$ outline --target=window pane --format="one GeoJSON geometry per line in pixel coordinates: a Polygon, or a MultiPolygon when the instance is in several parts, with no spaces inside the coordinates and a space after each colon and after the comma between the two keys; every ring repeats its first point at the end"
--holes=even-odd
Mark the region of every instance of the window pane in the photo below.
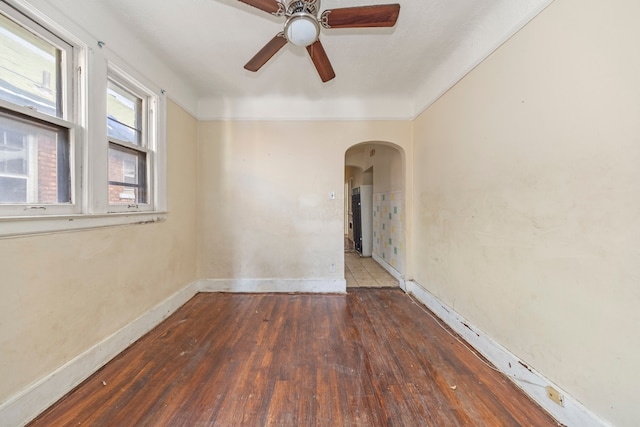
{"type": "Polygon", "coordinates": [[[27,187],[27,179],[20,177],[0,176],[0,202],[5,203],[13,203],[11,204],[23,203],[26,201],[27,187]]]}
{"type": "Polygon", "coordinates": [[[113,138],[136,145],[141,145],[142,122],[141,118],[142,104],[142,99],[131,93],[119,85],[111,81],[108,81],[107,94],[108,136],[113,138]]]}
{"type": "Polygon", "coordinates": [[[124,148],[111,144],[109,151],[109,200],[110,204],[142,204],[146,203],[146,154],[132,150],[128,150],[124,148]]]}
{"type": "Polygon", "coordinates": [[[0,203],[11,204],[22,203],[45,204],[71,203],[71,196],[68,130],[18,117],[0,110],[0,203]]]}
{"type": "Polygon", "coordinates": [[[0,99],[22,106],[33,107],[39,111],[53,116],[62,117],[61,100],[61,78],[60,74],[62,54],[61,50],[0,14],[0,99]]]}

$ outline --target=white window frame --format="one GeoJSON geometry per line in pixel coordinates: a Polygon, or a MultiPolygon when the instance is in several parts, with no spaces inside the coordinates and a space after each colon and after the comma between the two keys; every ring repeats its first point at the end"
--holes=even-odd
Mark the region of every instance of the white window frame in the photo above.
{"type": "MultiPolygon", "coordinates": [[[[146,203],[110,204],[107,196],[106,204],[108,212],[143,212],[156,210],[155,184],[156,154],[158,146],[157,135],[158,126],[156,116],[158,103],[158,95],[127,73],[121,68],[109,62],[107,79],[117,84],[142,99],[142,132],[140,146],[121,141],[107,136],[107,156],[110,145],[114,144],[120,147],[146,154],[146,172],[146,203]]],[[[108,116],[105,114],[105,124],[108,116]]]]}
{"type": "Polygon", "coordinates": [[[71,40],[61,37],[45,25],[41,24],[27,13],[0,0],[0,12],[6,17],[62,51],[61,65],[62,105],[61,117],[56,117],[41,112],[33,108],[23,106],[0,100],[0,107],[11,115],[21,116],[28,121],[49,123],[53,125],[67,130],[69,149],[70,187],[70,203],[60,204],[41,204],[37,203],[15,204],[0,204],[0,217],[57,215],[79,213],[81,208],[78,202],[79,190],[77,175],[80,165],[76,163],[75,159],[78,148],[78,133],[81,128],[80,117],[78,113],[77,102],[79,98],[74,95],[79,92],[78,81],[74,75],[74,70],[79,59],[79,50],[71,40]]]}
{"type": "Polygon", "coordinates": [[[63,96],[63,108],[67,107],[62,118],[57,118],[0,100],[0,106],[20,114],[46,121],[70,129],[69,136],[70,143],[71,205],[37,205],[25,211],[24,206],[0,205],[0,238],[10,238],[28,235],[165,221],[167,212],[166,142],[166,99],[163,90],[123,61],[103,43],[97,43],[95,38],[84,29],[53,10],[43,13],[25,0],[0,0],[0,12],[6,15],[16,14],[37,27],[41,27],[73,47],[73,53],[66,59],[72,66],[68,67],[66,90],[63,96]],[[153,141],[147,160],[147,204],[132,206],[110,205],[108,199],[108,150],[106,102],[107,80],[111,75],[142,90],[148,97],[149,109],[153,115],[148,120],[146,131],[153,141]]]}

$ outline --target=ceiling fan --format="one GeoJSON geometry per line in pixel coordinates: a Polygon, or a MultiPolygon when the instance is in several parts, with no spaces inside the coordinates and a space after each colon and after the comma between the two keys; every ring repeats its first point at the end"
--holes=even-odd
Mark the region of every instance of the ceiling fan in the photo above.
{"type": "Polygon", "coordinates": [[[400,4],[391,4],[351,7],[325,10],[318,16],[320,0],[238,0],[242,2],[276,16],[282,16],[286,18],[283,31],[279,33],[272,39],[243,67],[248,70],[256,72],[264,65],[288,42],[298,46],[305,47],[322,81],[327,82],[335,77],[335,73],[319,38],[321,26],[327,29],[338,28],[389,27],[394,26],[398,17],[400,8],[400,4]]]}

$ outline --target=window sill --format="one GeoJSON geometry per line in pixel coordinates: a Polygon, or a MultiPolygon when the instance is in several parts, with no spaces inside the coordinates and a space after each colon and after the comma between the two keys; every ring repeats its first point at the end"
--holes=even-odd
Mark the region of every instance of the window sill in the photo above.
{"type": "Polygon", "coordinates": [[[33,235],[51,234],[52,233],[95,229],[128,225],[156,223],[166,221],[167,212],[151,211],[153,212],[133,212],[102,214],[80,214],[30,217],[0,217],[0,238],[10,238],[33,235]]]}

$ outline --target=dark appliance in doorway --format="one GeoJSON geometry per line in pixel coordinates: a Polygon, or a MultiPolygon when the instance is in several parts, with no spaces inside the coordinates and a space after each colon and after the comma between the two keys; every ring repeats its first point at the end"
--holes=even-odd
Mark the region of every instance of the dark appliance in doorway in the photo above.
{"type": "Polygon", "coordinates": [[[361,202],[360,187],[352,188],[352,193],[353,233],[354,248],[356,252],[362,253],[362,232],[361,209],[361,202]]]}

